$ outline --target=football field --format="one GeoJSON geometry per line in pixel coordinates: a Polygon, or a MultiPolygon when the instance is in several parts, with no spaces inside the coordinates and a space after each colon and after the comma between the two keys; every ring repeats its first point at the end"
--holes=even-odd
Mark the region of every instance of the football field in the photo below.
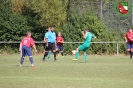
{"type": "Polygon", "coordinates": [[[0,88],[133,88],[133,60],[130,60],[128,56],[89,56],[89,61],[88,63],[84,63],[83,56],[80,56],[78,61],[72,61],[72,60],[74,56],[65,56],[63,59],[61,56],[57,57],[58,61],[59,62],[54,62],[52,54],[50,60],[46,59],[46,62],[42,62],[41,59],[43,55],[35,55],[33,56],[36,67],[37,68],[32,68],[30,67],[30,63],[28,57],[26,57],[24,63],[23,67],[20,68],[19,65],[20,55],[10,55],[8,56],[0,56],[0,88]]]}

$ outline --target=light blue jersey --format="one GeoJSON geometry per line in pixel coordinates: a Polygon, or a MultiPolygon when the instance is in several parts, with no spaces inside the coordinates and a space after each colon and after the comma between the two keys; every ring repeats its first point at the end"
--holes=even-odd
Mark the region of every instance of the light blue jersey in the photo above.
{"type": "Polygon", "coordinates": [[[45,34],[45,38],[47,38],[48,42],[53,43],[56,41],[56,36],[55,32],[49,31],[45,34]]]}

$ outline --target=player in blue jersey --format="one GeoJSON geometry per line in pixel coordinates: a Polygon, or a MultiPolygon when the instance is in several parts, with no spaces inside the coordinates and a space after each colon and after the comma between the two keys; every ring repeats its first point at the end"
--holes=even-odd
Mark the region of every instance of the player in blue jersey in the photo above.
{"type": "Polygon", "coordinates": [[[56,35],[54,31],[54,27],[51,27],[48,32],[45,33],[45,38],[46,46],[44,55],[43,60],[44,62],[45,60],[45,59],[47,56],[49,51],[51,50],[53,52],[54,56],[54,61],[57,61],[56,56],[56,47],[55,49],[56,43],[56,35]]]}

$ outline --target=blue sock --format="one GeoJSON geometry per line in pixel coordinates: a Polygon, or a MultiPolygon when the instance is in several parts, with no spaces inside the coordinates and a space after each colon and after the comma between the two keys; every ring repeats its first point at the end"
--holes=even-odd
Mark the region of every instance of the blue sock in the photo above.
{"type": "Polygon", "coordinates": [[[23,56],[22,58],[21,56],[20,62],[21,66],[23,64],[24,60],[23,56]]]}
{"type": "Polygon", "coordinates": [[[33,58],[31,57],[29,57],[30,63],[33,64],[33,58]]]}

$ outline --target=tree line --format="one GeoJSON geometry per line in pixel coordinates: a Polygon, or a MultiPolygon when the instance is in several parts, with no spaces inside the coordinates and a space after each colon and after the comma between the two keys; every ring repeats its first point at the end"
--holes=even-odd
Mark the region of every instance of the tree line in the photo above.
{"type": "MultiPolygon", "coordinates": [[[[66,42],[83,42],[84,39],[82,38],[81,31],[85,29],[85,28],[89,28],[92,33],[94,33],[97,38],[97,39],[93,41],[121,41],[123,40],[124,32],[119,35],[117,33],[117,29],[116,31],[112,31],[108,30],[107,26],[98,18],[95,11],[90,13],[85,10],[81,11],[73,4],[72,3],[77,1],[79,2],[83,0],[0,0],[0,36],[0,41],[20,41],[25,35],[26,31],[31,31],[34,39],[36,41],[43,41],[44,34],[46,33],[48,27],[50,26],[54,26],[56,32],[62,32],[62,36],[63,36],[66,42]]],[[[104,47],[104,44],[93,44],[90,49],[91,50],[87,53],[94,54],[113,54],[117,51],[116,50],[115,44],[106,44],[104,47]]],[[[1,53],[5,52],[10,53],[18,53],[18,49],[19,45],[17,44],[0,44],[1,47],[0,52],[1,53]]],[[[74,49],[80,44],[64,44],[65,52],[65,54],[70,54],[72,49],[74,49]]],[[[122,44],[118,47],[120,47],[120,52],[124,54],[125,49],[125,46],[126,45],[122,44]]],[[[43,44],[37,44],[37,48],[39,49],[39,52],[43,52],[43,44]]],[[[103,0],[104,4],[110,0],[103,0]]],[[[99,2],[99,0],[95,0],[95,1],[95,2],[99,2]]],[[[92,9],[96,6],[91,6],[92,9]]],[[[94,0],[89,0],[90,1],[94,1],[94,0]]],[[[85,0],[85,1],[89,1],[88,0],[85,0]]]]}

